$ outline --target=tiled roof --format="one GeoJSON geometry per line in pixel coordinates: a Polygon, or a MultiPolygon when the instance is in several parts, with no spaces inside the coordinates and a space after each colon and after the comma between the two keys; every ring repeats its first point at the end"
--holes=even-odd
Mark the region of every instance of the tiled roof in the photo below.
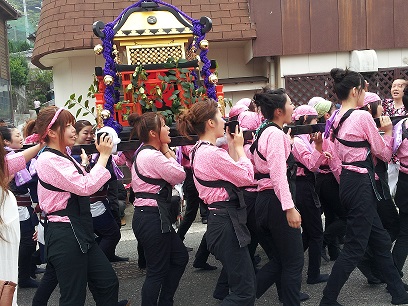
{"type": "Polygon", "coordinates": [[[9,20],[16,19],[21,16],[21,13],[17,10],[6,0],[0,0],[0,15],[2,15],[5,20],[9,20]]]}
{"type": "MultiPolygon", "coordinates": [[[[38,27],[32,61],[36,65],[42,68],[49,68],[41,65],[40,58],[49,53],[72,50],[89,49],[101,41],[92,33],[92,24],[99,19],[105,23],[113,21],[121,13],[123,9],[136,2],[115,0],[43,0],[40,20],[38,27]]],[[[256,37],[255,25],[250,20],[247,0],[168,0],[167,2],[174,5],[190,16],[197,19],[203,16],[209,16],[213,22],[213,28],[206,36],[208,40],[213,41],[248,40],[256,37]]]]}

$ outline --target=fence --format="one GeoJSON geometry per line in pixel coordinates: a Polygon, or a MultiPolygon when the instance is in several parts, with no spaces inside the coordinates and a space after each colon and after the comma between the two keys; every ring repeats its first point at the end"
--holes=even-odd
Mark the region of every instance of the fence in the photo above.
{"type": "MultiPolygon", "coordinates": [[[[296,105],[306,104],[312,97],[319,96],[336,103],[337,102],[337,98],[334,92],[333,81],[329,73],[317,73],[315,74],[309,74],[285,76],[285,87],[289,95],[296,105]]],[[[408,66],[405,67],[380,69],[376,72],[361,73],[369,83],[369,91],[377,93],[382,98],[391,98],[390,91],[393,80],[400,78],[408,80],[408,66]]]]}

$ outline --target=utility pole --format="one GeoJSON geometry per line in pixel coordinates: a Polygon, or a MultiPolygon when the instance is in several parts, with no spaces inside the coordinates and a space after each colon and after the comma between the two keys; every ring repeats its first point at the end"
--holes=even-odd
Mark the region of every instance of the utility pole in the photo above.
{"type": "Polygon", "coordinates": [[[29,35],[29,30],[28,17],[26,4],[26,0],[23,0],[23,11],[25,18],[25,38],[28,43],[29,41],[28,39],[29,35]]]}

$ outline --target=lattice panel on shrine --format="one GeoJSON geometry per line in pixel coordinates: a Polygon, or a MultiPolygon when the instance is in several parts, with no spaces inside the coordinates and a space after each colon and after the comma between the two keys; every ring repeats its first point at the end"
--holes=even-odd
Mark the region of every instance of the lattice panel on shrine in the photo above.
{"type": "Polygon", "coordinates": [[[131,65],[150,64],[155,64],[164,63],[169,59],[167,58],[172,58],[176,61],[181,58],[184,58],[184,46],[180,44],[171,44],[173,45],[145,47],[147,46],[140,47],[142,46],[127,47],[127,51],[128,61],[131,65]]]}

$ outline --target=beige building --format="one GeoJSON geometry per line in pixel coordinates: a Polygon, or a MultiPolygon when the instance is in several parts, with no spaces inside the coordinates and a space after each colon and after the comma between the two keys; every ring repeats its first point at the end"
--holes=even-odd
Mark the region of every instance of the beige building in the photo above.
{"type": "MultiPolygon", "coordinates": [[[[213,20],[213,28],[207,35],[210,45],[209,58],[216,60],[218,64],[219,84],[223,84],[225,96],[234,102],[244,97],[252,97],[254,91],[265,85],[276,87],[285,86],[296,103],[305,103],[311,96],[320,95],[334,100],[327,73],[334,67],[348,67],[363,72],[373,90],[381,87],[381,94],[386,95],[390,83],[394,77],[408,77],[408,24],[405,19],[408,14],[408,0],[287,0],[210,0],[206,1],[192,0],[188,2],[181,0],[168,0],[192,18],[209,17],[213,20]]],[[[54,70],[55,104],[62,106],[72,93],[86,95],[88,87],[92,83],[95,66],[104,66],[103,58],[94,54],[93,47],[101,41],[92,33],[92,24],[99,19],[105,23],[113,21],[130,2],[107,0],[98,3],[83,1],[58,2],[54,0],[43,0],[42,9],[32,61],[37,67],[54,70]]]]}

